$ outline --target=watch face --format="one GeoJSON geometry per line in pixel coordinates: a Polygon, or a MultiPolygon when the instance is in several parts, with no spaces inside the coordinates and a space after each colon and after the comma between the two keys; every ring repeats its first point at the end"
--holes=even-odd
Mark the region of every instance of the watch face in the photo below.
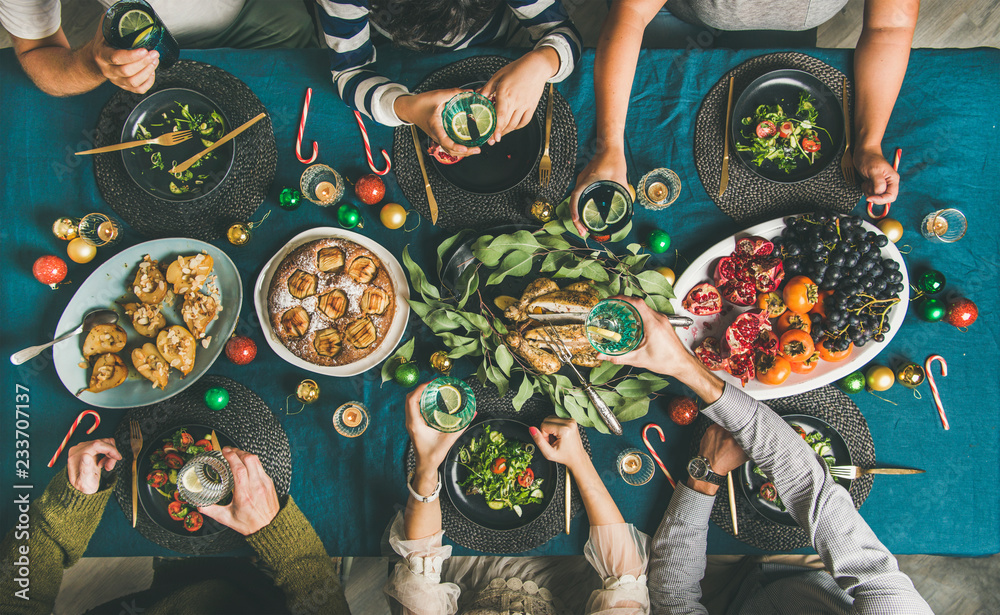
{"type": "Polygon", "coordinates": [[[704,459],[700,457],[695,457],[689,462],[688,469],[689,475],[696,479],[702,479],[707,475],[708,467],[704,459]]]}

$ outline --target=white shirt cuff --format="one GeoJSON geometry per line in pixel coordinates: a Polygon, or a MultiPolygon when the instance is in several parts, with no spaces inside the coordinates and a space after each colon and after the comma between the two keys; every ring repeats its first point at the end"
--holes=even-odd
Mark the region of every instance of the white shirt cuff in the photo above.
{"type": "Polygon", "coordinates": [[[559,68],[556,74],[547,81],[553,83],[558,83],[566,79],[574,71],[574,65],[572,51],[569,43],[564,37],[555,34],[551,34],[544,37],[535,45],[535,49],[539,49],[540,47],[547,46],[555,50],[559,57],[559,68]]]}
{"type": "Polygon", "coordinates": [[[394,109],[394,103],[398,97],[409,94],[409,90],[403,85],[394,83],[382,88],[374,95],[371,106],[373,119],[380,124],[392,127],[409,124],[399,118],[394,109]]]}

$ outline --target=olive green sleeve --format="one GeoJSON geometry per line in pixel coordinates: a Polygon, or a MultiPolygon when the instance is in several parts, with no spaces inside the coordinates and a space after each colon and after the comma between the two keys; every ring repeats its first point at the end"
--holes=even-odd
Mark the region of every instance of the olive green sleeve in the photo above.
{"type": "Polygon", "coordinates": [[[64,569],[73,565],[81,558],[99,522],[114,486],[114,481],[105,488],[92,495],[83,494],[69,483],[66,468],[53,477],[42,496],[22,510],[15,495],[15,525],[0,544],[1,566],[5,573],[0,581],[0,612],[7,614],[44,614],[51,613],[61,582],[64,569]]]}
{"type": "Polygon", "coordinates": [[[287,605],[292,612],[319,612],[331,615],[346,615],[350,612],[338,574],[320,539],[309,522],[289,495],[286,503],[269,525],[247,537],[247,542],[275,573],[275,583],[285,594],[287,605]]]}

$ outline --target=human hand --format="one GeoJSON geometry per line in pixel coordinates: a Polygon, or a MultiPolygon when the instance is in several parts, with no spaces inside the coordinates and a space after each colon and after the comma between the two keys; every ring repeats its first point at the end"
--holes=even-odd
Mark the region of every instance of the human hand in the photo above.
{"type": "Polygon", "coordinates": [[[651,309],[641,298],[619,296],[614,298],[631,304],[637,309],[643,322],[644,336],[638,347],[631,352],[618,356],[598,355],[599,359],[640,368],[685,380],[684,376],[697,361],[683,345],[666,316],[651,309]]]}
{"type": "Polygon", "coordinates": [[[426,469],[436,473],[437,469],[443,462],[452,446],[465,431],[465,429],[451,433],[443,433],[429,426],[420,413],[420,398],[427,384],[419,386],[406,397],[406,427],[414,447],[418,469],[426,469]]]}
{"type": "Polygon", "coordinates": [[[398,117],[402,120],[416,125],[444,148],[447,153],[457,157],[462,157],[477,154],[481,151],[479,147],[471,148],[459,144],[450,138],[445,131],[442,119],[442,113],[445,106],[452,97],[466,90],[453,88],[449,89],[434,90],[418,94],[411,94],[398,97],[394,104],[394,109],[398,117]]]}
{"type": "Polygon", "coordinates": [[[122,458],[121,454],[117,451],[113,438],[103,438],[78,444],[70,448],[67,457],[67,469],[69,483],[78,491],[84,494],[94,494],[100,489],[101,470],[111,471],[122,458]]]}
{"type": "Polygon", "coordinates": [[[529,427],[529,431],[538,449],[546,459],[562,464],[578,475],[578,469],[592,462],[583,447],[578,425],[574,420],[561,418],[551,414],[543,422],[539,428],[529,427]]]}
{"type": "Polygon", "coordinates": [[[885,204],[894,202],[897,198],[899,187],[899,175],[883,155],[880,148],[857,148],[853,157],[854,164],[862,178],[862,190],[867,196],[869,201],[876,204],[885,204]]]}
{"type": "Polygon", "coordinates": [[[480,94],[495,101],[497,117],[497,124],[493,134],[488,141],[491,145],[502,140],[502,136],[525,126],[531,121],[548,80],[555,75],[559,68],[559,56],[552,47],[542,47],[528,53],[498,70],[480,90],[480,94]]]}
{"type": "Polygon", "coordinates": [[[269,525],[281,508],[273,481],[267,474],[257,456],[235,448],[224,447],[221,452],[229,464],[234,478],[232,502],[225,506],[215,505],[199,508],[200,512],[245,536],[252,534],[269,525]]]}
{"type": "Polygon", "coordinates": [[[588,233],[579,218],[578,203],[580,196],[584,189],[596,181],[607,180],[613,181],[623,186],[628,186],[627,173],[627,166],[623,149],[619,147],[607,147],[597,154],[580,173],[570,197],[570,211],[573,222],[582,237],[586,237],[588,233]]]}
{"type": "Polygon", "coordinates": [[[711,424],[702,438],[699,448],[699,455],[708,459],[714,472],[721,475],[725,475],[743,465],[749,458],[730,433],[717,424],[711,424]]]}
{"type": "Polygon", "coordinates": [[[101,74],[115,85],[125,90],[141,94],[147,92],[155,82],[155,71],[159,62],[159,53],[142,48],[125,50],[115,49],[109,46],[104,38],[102,30],[103,18],[102,23],[98,25],[97,31],[93,39],[88,43],[93,60],[101,74]]]}

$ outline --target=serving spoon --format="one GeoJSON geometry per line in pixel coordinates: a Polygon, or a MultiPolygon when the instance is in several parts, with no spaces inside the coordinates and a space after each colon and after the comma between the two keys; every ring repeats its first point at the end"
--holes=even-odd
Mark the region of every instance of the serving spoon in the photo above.
{"type": "Polygon", "coordinates": [[[21,365],[55,344],[90,330],[97,325],[118,323],[119,314],[114,310],[102,308],[93,310],[86,314],[81,324],[76,328],[68,333],[45,344],[26,348],[11,355],[10,360],[13,365],[21,365]]]}

